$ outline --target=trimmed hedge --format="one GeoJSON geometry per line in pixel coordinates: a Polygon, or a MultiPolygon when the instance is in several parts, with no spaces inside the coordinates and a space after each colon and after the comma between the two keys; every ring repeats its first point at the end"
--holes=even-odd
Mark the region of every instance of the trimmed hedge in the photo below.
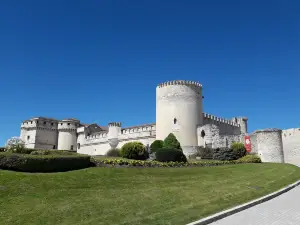
{"type": "Polygon", "coordinates": [[[164,142],[161,140],[156,140],[150,145],[150,149],[151,153],[155,153],[158,149],[164,148],[163,147],[164,142]]]}
{"type": "Polygon", "coordinates": [[[140,142],[134,141],[136,142],[129,142],[123,145],[121,149],[121,155],[123,158],[139,160],[145,160],[149,158],[149,154],[144,145],[140,142]]]}
{"type": "Polygon", "coordinates": [[[177,149],[173,149],[163,148],[162,149],[158,149],[155,154],[156,156],[156,160],[160,162],[187,162],[187,158],[186,157],[181,150],[177,149]]]}
{"type": "Polygon", "coordinates": [[[120,149],[110,149],[106,154],[106,156],[115,157],[121,157],[121,153],[120,149]]]}
{"type": "Polygon", "coordinates": [[[90,167],[91,163],[90,160],[90,156],[82,155],[41,155],[21,154],[5,152],[6,153],[0,153],[0,168],[3,169],[26,172],[60,172],[90,167]]]}

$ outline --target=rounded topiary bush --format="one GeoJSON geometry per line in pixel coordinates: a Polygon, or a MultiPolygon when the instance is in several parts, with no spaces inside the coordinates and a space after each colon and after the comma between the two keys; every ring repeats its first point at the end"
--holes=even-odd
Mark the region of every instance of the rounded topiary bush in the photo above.
{"type": "Polygon", "coordinates": [[[156,160],[162,162],[187,162],[187,158],[186,157],[181,150],[177,149],[161,148],[163,149],[158,149],[155,154],[156,156],[156,160]]]}
{"type": "Polygon", "coordinates": [[[233,144],[232,142],[231,150],[232,148],[234,155],[235,153],[235,159],[238,159],[246,155],[246,151],[247,152],[245,147],[243,143],[238,142],[234,142],[233,144]]]}
{"type": "Polygon", "coordinates": [[[106,154],[106,156],[113,157],[121,157],[121,150],[117,148],[115,149],[110,149],[106,154]]]}
{"type": "Polygon", "coordinates": [[[159,149],[163,148],[163,146],[164,142],[161,140],[156,140],[150,145],[150,149],[151,153],[153,153],[157,151],[159,149]]]}
{"type": "Polygon", "coordinates": [[[124,144],[121,149],[121,155],[123,158],[141,160],[145,160],[149,158],[149,154],[144,145],[140,142],[129,142],[125,144],[124,144]]]}
{"type": "Polygon", "coordinates": [[[163,142],[163,147],[166,148],[173,149],[177,149],[182,150],[180,143],[177,139],[175,135],[172,133],[170,133],[165,139],[163,142]]]}
{"type": "Polygon", "coordinates": [[[247,155],[243,156],[244,157],[238,159],[237,162],[242,163],[260,163],[262,162],[260,157],[257,155],[247,155]]]}

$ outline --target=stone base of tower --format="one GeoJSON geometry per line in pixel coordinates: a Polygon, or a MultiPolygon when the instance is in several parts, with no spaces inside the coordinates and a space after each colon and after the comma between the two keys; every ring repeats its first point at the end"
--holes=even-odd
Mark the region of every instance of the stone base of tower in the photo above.
{"type": "Polygon", "coordinates": [[[181,147],[183,151],[183,152],[188,159],[190,156],[195,154],[196,152],[197,154],[197,146],[181,146],[181,147]]]}

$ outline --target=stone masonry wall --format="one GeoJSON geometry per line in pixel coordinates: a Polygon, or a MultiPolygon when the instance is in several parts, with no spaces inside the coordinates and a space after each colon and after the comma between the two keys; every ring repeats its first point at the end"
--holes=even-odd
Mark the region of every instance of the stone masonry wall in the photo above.
{"type": "Polygon", "coordinates": [[[283,146],[283,147],[285,162],[288,163],[299,165],[300,165],[300,128],[290,128],[292,129],[283,130],[282,134],[283,146]]]}

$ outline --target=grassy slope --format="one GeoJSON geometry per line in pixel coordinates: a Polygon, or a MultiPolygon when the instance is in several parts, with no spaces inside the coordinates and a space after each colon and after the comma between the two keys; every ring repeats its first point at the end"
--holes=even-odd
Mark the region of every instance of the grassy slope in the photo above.
{"type": "Polygon", "coordinates": [[[219,211],[264,195],[277,190],[300,179],[300,169],[292,165],[276,164],[245,164],[203,168],[93,168],[63,173],[39,174],[20,173],[0,170],[0,224],[8,225],[13,224],[27,225],[38,224],[58,224],[63,225],[70,224],[126,224],[130,225],[141,224],[185,224],[219,211]]]}

